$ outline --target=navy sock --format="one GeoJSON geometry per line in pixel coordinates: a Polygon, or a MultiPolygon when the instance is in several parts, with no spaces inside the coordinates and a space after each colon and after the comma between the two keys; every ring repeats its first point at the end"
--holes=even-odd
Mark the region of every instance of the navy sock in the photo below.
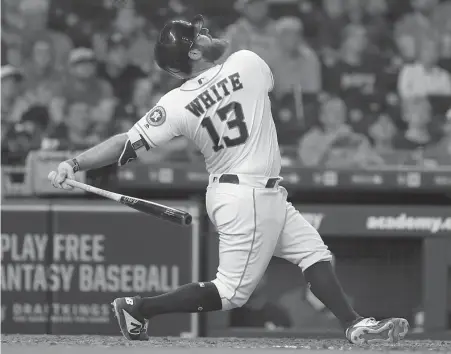
{"type": "Polygon", "coordinates": [[[204,283],[192,283],[184,285],[173,291],[159,296],[143,298],[140,305],[140,312],[146,319],[160,314],[171,313],[184,313],[207,312],[221,310],[222,306],[221,298],[215,285],[209,281],[204,283]]]}
{"type": "Polygon", "coordinates": [[[305,270],[304,273],[305,280],[310,284],[310,288],[312,292],[337,318],[341,323],[344,328],[348,328],[352,324],[361,317],[352,307],[348,301],[339,281],[330,262],[326,262],[322,261],[314,264],[305,270]]]}

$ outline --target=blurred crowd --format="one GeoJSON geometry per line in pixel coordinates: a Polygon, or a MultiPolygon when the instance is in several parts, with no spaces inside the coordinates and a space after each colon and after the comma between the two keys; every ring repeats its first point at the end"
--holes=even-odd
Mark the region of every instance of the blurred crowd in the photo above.
{"type": "MultiPolygon", "coordinates": [[[[30,150],[78,150],[87,148],[118,132],[126,131],[157,102],[164,93],[180,84],[154,65],[153,48],[159,29],[168,18],[193,16],[197,12],[204,14],[213,35],[230,39],[230,53],[245,48],[255,51],[271,66],[275,82],[272,98],[272,108],[285,164],[301,164],[305,166],[360,167],[411,165],[433,168],[451,164],[451,0],[187,0],[2,0],[1,69],[1,103],[2,165],[23,165],[30,150]]],[[[180,138],[149,155],[149,162],[165,160],[184,161],[200,158],[187,141],[180,138]]]]}

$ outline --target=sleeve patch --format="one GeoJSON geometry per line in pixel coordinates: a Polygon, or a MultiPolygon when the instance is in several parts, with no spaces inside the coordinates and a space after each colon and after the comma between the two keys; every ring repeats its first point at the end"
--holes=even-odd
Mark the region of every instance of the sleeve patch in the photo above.
{"type": "Polygon", "coordinates": [[[161,106],[156,106],[146,114],[146,120],[147,124],[143,125],[148,129],[151,126],[159,126],[163,124],[166,120],[166,113],[165,109],[161,106]]]}

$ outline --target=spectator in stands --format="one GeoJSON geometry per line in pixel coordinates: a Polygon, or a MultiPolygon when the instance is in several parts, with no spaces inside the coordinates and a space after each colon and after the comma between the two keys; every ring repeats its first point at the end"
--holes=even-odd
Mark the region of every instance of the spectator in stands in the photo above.
{"type": "Polygon", "coordinates": [[[387,96],[389,105],[397,104],[398,96],[398,78],[401,71],[404,66],[415,62],[417,55],[415,41],[414,37],[409,35],[404,35],[393,39],[394,44],[393,51],[389,57],[385,66],[385,75],[387,82],[387,96]]]}
{"type": "Polygon", "coordinates": [[[400,107],[400,96],[398,88],[399,84],[398,83],[401,71],[406,66],[415,63],[417,55],[416,49],[418,48],[415,43],[415,38],[411,35],[403,34],[399,37],[394,39],[394,44],[395,44],[393,52],[388,58],[383,75],[384,75],[386,92],[385,99],[385,112],[393,118],[396,118],[396,125],[403,126],[402,122],[399,121],[401,108],[400,107]]]}
{"type": "Polygon", "coordinates": [[[131,63],[139,67],[144,71],[147,72],[153,69],[153,50],[155,38],[152,35],[153,33],[151,25],[144,17],[139,15],[134,5],[134,1],[128,1],[126,6],[119,8],[111,26],[104,32],[98,32],[93,35],[93,46],[96,56],[100,60],[106,60],[108,49],[107,41],[113,33],[119,33],[123,35],[128,42],[128,49],[131,63]]]}
{"type": "Polygon", "coordinates": [[[407,34],[402,34],[394,38],[396,45],[397,50],[395,55],[398,57],[403,64],[407,64],[415,62],[417,58],[417,52],[418,46],[416,45],[414,36],[407,34]]]}
{"type": "Polygon", "coordinates": [[[394,44],[395,44],[393,52],[387,59],[383,74],[385,78],[386,87],[385,104],[387,113],[392,116],[399,116],[399,103],[398,82],[399,74],[404,66],[413,62],[416,56],[414,38],[411,36],[404,36],[399,38],[394,39],[394,44]]]}
{"type": "Polygon", "coordinates": [[[437,144],[427,148],[424,153],[424,157],[429,159],[433,159],[437,161],[439,165],[444,165],[451,166],[451,106],[445,116],[445,120],[442,127],[443,135],[437,144]]]}
{"type": "Polygon", "coordinates": [[[18,69],[10,65],[1,66],[1,127],[2,139],[9,129],[16,123],[20,121],[22,112],[20,106],[21,97],[23,92],[23,73],[18,69]]]}
{"type": "Polygon", "coordinates": [[[443,17],[443,20],[448,20],[444,24],[442,30],[439,35],[440,38],[441,56],[439,63],[441,67],[451,73],[451,1],[446,1],[438,5],[439,11],[439,16],[443,17]]]}
{"type": "Polygon", "coordinates": [[[124,104],[117,105],[115,113],[115,123],[116,127],[115,129],[118,133],[128,131],[138,119],[144,116],[153,106],[152,98],[155,94],[152,81],[147,78],[142,78],[135,81],[131,90],[132,95],[130,100],[124,104]]]}
{"type": "Polygon", "coordinates": [[[30,60],[26,64],[24,69],[25,79],[25,86],[29,92],[37,89],[42,85],[48,87],[54,91],[58,82],[60,81],[61,73],[56,67],[54,62],[55,58],[53,45],[52,41],[45,39],[39,39],[33,44],[31,56],[30,60]]]}
{"type": "Polygon", "coordinates": [[[296,91],[289,93],[277,98],[273,95],[271,101],[271,107],[277,133],[282,155],[293,158],[297,157],[295,153],[297,142],[299,141],[299,137],[305,132],[306,124],[302,101],[301,91],[296,91]]]}
{"type": "Polygon", "coordinates": [[[18,68],[22,66],[23,62],[22,54],[23,40],[21,35],[23,26],[23,17],[19,9],[20,1],[2,1],[1,15],[2,27],[1,36],[2,46],[1,50],[2,60],[2,65],[8,64],[18,68]]]}
{"type": "Polygon", "coordinates": [[[324,55],[329,55],[333,57],[335,56],[335,52],[339,49],[341,41],[341,33],[346,24],[346,20],[344,16],[344,7],[343,0],[322,0],[322,13],[321,20],[319,23],[318,47],[324,55]]]}
{"type": "Polygon", "coordinates": [[[439,137],[436,131],[431,128],[432,116],[432,112],[430,104],[427,98],[423,97],[409,97],[402,100],[402,117],[407,126],[406,130],[398,134],[394,139],[394,148],[401,150],[414,150],[419,148],[423,148],[429,145],[436,143],[439,137]]]}
{"type": "Polygon", "coordinates": [[[73,46],[73,45],[69,37],[63,33],[52,30],[48,28],[49,0],[22,0],[19,6],[20,12],[23,17],[23,27],[21,30],[20,34],[22,41],[24,58],[30,58],[32,54],[33,44],[42,39],[50,41],[54,50],[54,64],[57,68],[61,68],[66,65],[68,55],[73,46]]]}
{"type": "Polygon", "coordinates": [[[397,128],[394,123],[390,116],[386,114],[382,114],[369,126],[369,135],[372,141],[374,151],[380,154],[392,153],[394,151],[393,144],[393,140],[397,133],[397,128]]]}
{"type": "Polygon", "coordinates": [[[24,165],[29,152],[32,150],[39,149],[44,132],[49,122],[49,117],[47,109],[44,107],[33,106],[21,116],[21,121],[13,125],[6,133],[4,139],[2,137],[2,164],[15,166],[24,165]]]}
{"type": "Polygon", "coordinates": [[[24,61],[22,51],[22,46],[16,43],[11,43],[13,44],[8,44],[5,52],[6,60],[5,59],[6,64],[9,64],[16,67],[21,67],[24,63],[24,61]]]}
{"type": "Polygon", "coordinates": [[[65,117],[64,121],[54,127],[49,133],[49,135],[42,140],[41,149],[44,150],[69,150],[73,151],[86,149],[102,141],[102,137],[92,133],[93,121],[91,114],[91,108],[88,103],[81,101],[74,101],[66,105],[65,117]]]}
{"type": "Polygon", "coordinates": [[[323,86],[325,91],[342,98],[345,102],[349,110],[349,117],[350,123],[356,131],[366,134],[369,125],[372,123],[374,114],[377,114],[381,103],[385,94],[385,85],[383,73],[384,71],[382,58],[377,55],[368,53],[367,46],[369,41],[365,27],[353,25],[348,25],[343,31],[343,37],[338,60],[328,57],[324,59],[323,86]]]}
{"type": "Polygon", "coordinates": [[[99,114],[98,119],[104,121],[110,121],[114,107],[113,91],[111,85],[106,81],[97,77],[96,72],[96,66],[97,64],[94,52],[90,49],[84,48],[78,48],[71,51],[69,59],[69,73],[63,80],[57,90],[55,98],[52,101],[51,111],[53,120],[57,123],[61,122],[64,117],[64,111],[66,103],[71,102],[84,102],[93,107],[98,107],[97,113],[99,114]]]}
{"type": "Polygon", "coordinates": [[[428,162],[428,166],[433,167],[444,166],[451,167],[451,107],[447,113],[442,128],[443,135],[439,141],[435,144],[426,147],[422,157],[428,162]]]}
{"type": "Polygon", "coordinates": [[[17,114],[21,117],[20,120],[23,120],[23,116],[28,112],[32,112],[31,116],[36,112],[42,115],[41,111],[45,111],[47,116],[48,114],[51,101],[52,101],[54,92],[52,87],[47,83],[42,83],[37,87],[33,90],[24,90],[24,94],[19,98],[17,105],[17,114]]]}
{"type": "Polygon", "coordinates": [[[268,0],[238,0],[236,3],[236,8],[243,15],[240,19],[226,29],[224,36],[230,41],[230,46],[229,50],[224,57],[231,53],[244,49],[252,50],[259,55],[266,61],[270,60],[272,54],[274,50],[276,38],[275,37],[274,22],[270,19],[268,11],[268,0]]]}
{"type": "Polygon", "coordinates": [[[302,163],[307,166],[319,166],[342,167],[361,166],[371,162],[375,156],[370,149],[370,145],[368,139],[362,135],[354,132],[350,126],[346,124],[347,113],[347,109],[344,101],[339,98],[333,97],[326,99],[321,106],[319,118],[320,120],[320,125],[311,129],[300,140],[298,153],[302,163]]]}
{"type": "Polygon", "coordinates": [[[398,81],[398,90],[401,97],[403,98],[435,96],[451,96],[451,74],[442,68],[438,66],[439,54],[439,43],[435,40],[431,38],[424,38],[420,43],[418,56],[418,60],[414,63],[405,65],[401,70],[398,81]]]}
{"type": "Polygon", "coordinates": [[[451,166],[451,105],[448,101],[449,110],[444,114],[443,120],[441,123],[441,136],[436,144],[431,144],[426,147],[423,152],[423,159],[427,162],[429,167],[445,166],[451,166]]]}
{"type": "Polygon", "coordinates": [[[15,121],[19,121],[21,116],[27,111],[34,107],[42,107],[46,110],[49,105],[60,78],[60,74],[56,69],[54,61],[53,49],[50,47],[54,44],[48,39],[39,39],[33,45],[31,57],[26,64],[23,73],[23,92],[20,97],[15,102],[15,121]]]}
{"type": "MultiPolygon", "coordinates": [[[[321,64],[314,50],[307,44],[302,35],[303,26],[300,20],[295,17],[283,17],[277,21],[275,27],[277,39],[276,49],[272,55],[271,60],[268,62],[272,70],[274,79],[273,102],[281,117],[278,117],[281,123],[288,116],[282,112],[292,110],[293,118],[306,126],[311,126],[316,123],[317,115],[317,97],[321,89],[322,82],[321,77],[321,64]]],[[[293,126],[290,123],[290,127],[286,126],[289,130],[288,134],[293,138],[293,144],[298,141],[299,134],[298,129],[292,130],[293,126]]],[[[290,145],[288,135],[283,132],[282,144],[290,145]]],[[[279,130],[284,128],[278,126],[279,130]]]]}
{"type": "Polygon", "coordinates": [[[298,0],[293,2],[283,3],[280,5],[272,8],[271,14],[273,18],[277,18],[289,16],[298,17],[303,25],[303,34],[305,39],[312,47],[316,48],[317,42],[318,42],[319,28],[321,22],[323,18],[320,3],[312,0],[298,0]]]}
{"type": "Polygon", "coordinates": [[[32,144],[31,140],[38,138],[42,135],[40,131],[45,129],[47,125],[48,119],[43,117],[48,117],[48,112],[47,107],[52,96],[52,91],[44,85],[42,85],[34,90],[26,90],[23,72],[9,65],[2,67],[2,91],[1,89],[2,102],[1,106],[2,110],[1,126],[2,136],[5,140],[13,139],[15,141],[6,149],[9,151],[15,151],[15,160],[21,151],[28,151],[20,141],[26,141],[25,137],[29,132],[32,138],[27,144],[32,144]]]}
{"type": "MultiPolygon", "coordinates": [[[[111,20],[112,15],[115,11],[111,8],[116,4],[121,5],[122,1],[109,0],[103,1],[81,0],[76,0],[76,3],[65,0],[50,0],[49,17],[49,27],[65,34],[71,39],[75,47],[90,47],[92,34],[111,20]]],[[[129,0],[123,1],[124,7],[129,0]]]]}
{"type": "Polygon", "coordinates": [[[366,28],[370,42],[378,51],[388,50],[391,44],[390,37],[391,34],[389,24],[386,19],[385,15],[388,9],[387,4],[385,0],[367,0],[363,1],[359,0],[345,0],[344,5],[346,16],[346,20],[348,24],[360,25],[366,28]]]}
{"type": "Polygon", "coordinates": [[[296,87],[302,87],[302,94],[317,95],[321,89],[321,64],[315,52],[303,39],[303,26],[301,21],[295,17],[283,17],[276,22],[275,27],[277,41],[277,45],[269,63],[273,73],[274,79],[274,92],[277,97],[293,91],[296,87]]]}
{"type": "Polygon", "coordinates": [[[450,22],[451,14],[451,7],[448,1],[441,3],[437,0],[411,0],[410,2],[413,9],[413,12],[407,14],[398,21],[395,26],[395,38],[399,38],[405,36],[412,36],[417,44],[426,36],[442,35],[451,32],[450,22]]]}
{"type": "Polygon", "coordinates": [[[114,33],[108,40],[108,50],[105,62],[100,63],[98,70],[99,77],[104,79],[110,83],[113,89],[114,95],[123,104],[128,103],[131,98],[134,85],[137,80],[145,76],[145,73],[137,66],[130,63],[130,54],[128,50],[128,41],[121,33],[114,33]]]}

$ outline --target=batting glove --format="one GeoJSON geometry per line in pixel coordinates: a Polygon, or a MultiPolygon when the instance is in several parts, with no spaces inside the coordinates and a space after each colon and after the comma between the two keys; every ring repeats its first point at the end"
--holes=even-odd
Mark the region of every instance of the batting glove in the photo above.
{"type": "Polygon", "coordinates": [[[48,178],[51,182],[54,187],[67,190],[71,190],[74,188],[66,183],[65,182],[66,179],[75,179],[75,175],[74,166],[70,161],[64,161],[58,165],[57,171],[51,171],[48,176],[48,178]]]}

